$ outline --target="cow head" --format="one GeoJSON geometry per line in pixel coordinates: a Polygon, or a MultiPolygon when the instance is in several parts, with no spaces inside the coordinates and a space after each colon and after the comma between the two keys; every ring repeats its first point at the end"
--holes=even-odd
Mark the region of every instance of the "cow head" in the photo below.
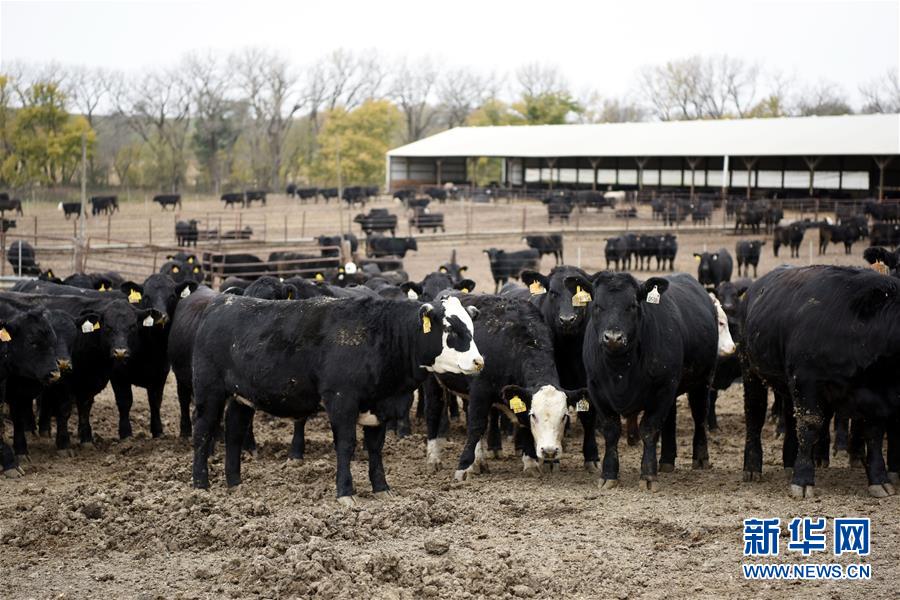
{"type": "Polygon", "coordinates": [[[25,311],[17,311],[6,318],[0,319],[0,355],[5,357],[13,373],[22,377],[42,382],[55,381],[60,375],[56,354],[57,338],[49,320],[47,312],[38,308],[25,311]]]}
{"type": "Polygon", "coordinates": [[[56,356],[57,366],[61,374],[63,375],[72,369],[72,359],[71,354],[78,333],[73,318],[66,312],[59,310],[49,310],[47,313],[49,322],[56,336],[56,356]]]}
{"type": "Polygon", "coordinates": [[[536,388],[527,388],[514,385],[504,386],[501,392],[504,402],[519,420],[520,425],[529,427],[534,439],[535,450],[539,460],[555,461],[561,458],[563,435],[569,419],[569,408],[582,408],[581,403],[587,411],[587,389],[582,389],[571,391],[563,390],[551,385],[546,385],[536,388]]]}
{"type": "Polygon", "coordinates": [[[184,297],[195,291],[198,285],[194,280],[182,280],[177,282],[165,274],[154,274],[147,278],[141,286],[130,282],[123,283],[121,288],[130,301],[137,299],[133,304],[142,308],[154,309],[161,315],[154,324],[164,326],[174,317],[177,304],[184,297]],[[140,288],[140,299],[135,295],[133,290],[140,288]]]}
{"type": "Polygon", "coordinates": [[[161,319],[163,313],[151,308],[141,308],[136,304],[130,304],[126,301],[118,301],[109,302],[99,314],[92,312],[82,313],[76,321],[76,325],[84,335],[96,335],[96,340],[114,361],[123,362],[130,357],[139,332],[144,327],[151,327],[161,319]]]}
{"type": "Polygon", "coordinates": [[[735,353],[736,347],[731,335],[730,331],[728,318],[719,301],[715,295],[711,293],[709,295],[714,305],[716,314],[718,337],[718,357],[725,357],[730,356],[735,353]]]}
{"type": "Polygon", "coordinates": [[[640,284],[631,274],[602,272],[593,277],[594,298],[590,306],[590,319],[588,327],[592,330],[602,350],[609,355],[622,355],[634,348],[644,310],[654,310],[670,284],[666,279],[653,277],[640,284]]]}
{"type": "Polygon", "coordinates": [[[541,311],[544,320],[550,327],[554,335],[572,335],[583,331],[587,318],[586,294],[592,296],[593,287],[586,273],[574,267],[555,267],[548,277],[534,271],[523,271],[521,277],[524,284],[528,287],[541,311]],[[580,294],[576,299],[575,294],[580,294]]]}
{"type": "Polygon", "coordinates": [[[694,257],[698,262],[698,281],[703,285],[710,285],[714,283],[714,278],[712,273],[714,266],[719,262],[719,253],[714,253],[705,252],[701,253],[694,253],[694,257]]]}
{"type": "Polygon", "coordinates": [[[432,345],[439,340],[440,345],[431,365],[425,365],[425,369],[438,373],[458,373],[470,375],[480,372],[484,366],[484,359],[478,350],[474,338],[473,319],[477,318],[478,310],[474,307],[464,308],[458,298],[451,296],[441,300],[438,307],[427,302],[419,308],[418,314],[420,331],[432,345]]]}

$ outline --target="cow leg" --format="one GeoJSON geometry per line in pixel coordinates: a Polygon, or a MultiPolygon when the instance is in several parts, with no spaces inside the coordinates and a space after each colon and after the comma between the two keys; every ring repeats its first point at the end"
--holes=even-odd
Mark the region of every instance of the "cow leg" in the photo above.
{"type": "Polygon", "coordinates": [[[356,442],[356,423],[359,413],[359,404],[357,399],[349,396],[327,393],[322,395],[330,421],[337,458],[336,483],[338,502],[344,505],[354,505],[352,476],[350,466],[355,452],[356,442]]]}
{"type": "Polygon", "coordinates": [[[677,399],[672,404],[671,408],[662,425],[661,433],[660,456],[658,469],[662,472],[673,472],[677,455],[676,433],[677,411],[677,399]]]}
{"type": "Polygon", "coordinates": [[[888,474],[887,472],[888,481],[894,485],[900,485],[900,417],[896,417],[888,424],[887,435],[887,460],[888,474]]]}
{"type": "Polygon", "coordinates": [[[305,453],[305,427],[308,417],[302,417],[294,420],[293,432],[291,446],[289,453],[289,459],[301,461],[304,459],[305,453]]]}
{"type": "Polygon", "coordinates": [[[165,377],[160,381],[154,382],[151,386],[147,388],[148,403],[150,412],[150,427],[152,438],[160,438],[163,434],[163,426],[161,416],[161,406],[163,399],[164,388],[166,379],[165,377]]]}
{"type": "Polygon", "coordinates": [[[204,489],[209,487],[208,459],[213,447],[228,395],[227,391],[214,383],[210,385],[201,385],[195,388],[197,392],[195,400],[195,416],[193,428],[193,447],[194,451],[192,471],[193,487],[204,489]]]}
{"type": "Polygon", "coordinates": [[[488,422],[486,440],[487,444],[487,448],[493,458],[500,458],[502,451],[502,438],[500,425],[501,413],[495,407],[491,407],[488,414],[488,422]]]}
{"type": "Polygon", "coordinates": [[[119,414],[118,433],[120,439],[124,439],[132,436],[132,427],[130,421],[130,413],[133,403],[133,396],[130,382],[119,378],[115,378],[111,381],[119,414]]]}
{"type": "Polygon", "coordinates": [[[177,392],[180,411],[180,438],[191,438],[192,425],[191,421],[190,408],[193,392],[190,372],[180,374],[176,371],[177,392]]]}
{"type": "Polygon", "coordinates": [[[786,471],[794,468],[798,451],[797,425],[794,410],[793,400],[788,392],[781,392],[776,389],[775,394],[782,397],[778,404],[781,410],[779,416],[781,420],[779,423],[780,429],[784,439],[782,451],[782,456],[783,466],[786,471]]]}
{"type": "Polygon", "coordinates": [[[654,402],[649,403],[652,408],[645,410],[639,424],[640,433],[643,444],[643,454],[641,464],[641,488],[651,492],[659,491],[657,479],[658,473],[657,447],[662,429],[670,413],[675,419],[675,389],[663,389],[658,392],[654,402]]]}
{"type": "MultiPolygon", "coordinates": [[[[874,497],[885,497],[895,495],[895,490],[893,485],[889,480],[882,450],[885,433],[884,421],[879,419],[866,419],[864,427],[864,434],[866,445],[866,467],[868,482],[868,493],[874,497]]],[[[869,392],[863,392],[867,395],[874,395],[869,392]]],[[[877,402],[877,398],[872,400],[877,402]]]]}
{"type": "Polygon", "coordinates": [[[590,472],[597,472],[599,467],[599,451],[596,438],[597,418],[597,411],[591,406],[589,410],[576,413],[584,431],[583,444],[582,448],[584,461],[584,468],[590,472]]]}
{"type": "Polygon", "coordinates": [[[717,431],[718,429],[716,410],[716,405],[718,393],[718,390],[711,386],[708,391],[707,423],[708,431],[717,431]]]}
{"type": "Polygon", "coordinates": [[[795,373],[790,373],[789,378],[791,385],[791,398],[795,407],[798,448],[790,489],[791,495],[797,498],[808,498],[813,496],[815,481],[815,465],[813,461],[813,451],[822,423],[823,416],[819,401],[819,395],[814,379],[804,377],[795,373]]]}
{"type": "Polygon", "coordinates": [[[68,422],[71,415],[72,401],[71,395],[65,392],[55,391],[49,398],[45,395],[43,404],[49,400],[50,404],[48,411],[52,408],[56,423],[56,446],[58,454],[71,455],[70,442],[70,434],[68,428],[68,422]]]}
{"type": "Polygon", "coordinates": [[[25,398],[16,395],[12,395],[7,392],[7,400],[9,404],[10,411],[10,415],[13,425],[13,448],[17,457],[27,459],[28,452],[25,432],[27,428],[27,422],[26,409],[31,410],[29,398],[27,406],[25,398]]]}
{"type": "MultiPolygon", "coordinates": [[[[482,393],[474,386],[470,390],[467,418],[467,439],[459,459],[454,478],[458,481],[462,481],[472,474],[477,474],[486,469],[486,465],[481,447],[481,441],[487,427],[488,415],[492,403],[493,395],[482,393]]],[[[537,468],[536,460],[534,467],[537,468]]]]}
{"type": "Polygon", "coordinates": [[[710,468],[710,463],[706,427],[708,400],[707,390],[706,386],[701,386],[688,391],[688,398],[692,416],[694,423],[694,431],[692,445],[693,454],[692,459],[692,468],[697,469],[706,469],[710,468]]]}
{"type": "Polygon", "coordinates": [[[760,481],[762,470],[762,451],[761,434],[764,423],[767,405],[767,388],[760,379],[751,373],[745,371],[743,376],[744,382],[745,441],[743,468],[743,481],[760,481]]]}
{"type": "Polygon", "coordinates": [[[830,461],[831,434],[830,429],[831,422],[834,416],[834,410],[830,403],[824,406],[822,411],[823,417],[822,424],[814,452],[814,460],[816,468],[828,468],[830,461]]]}
{"type": "Polygon", "coordinates": [[[231,487],[241,485],[241,455],[248,428],[253,419],[254,409],[233,397],[227,404],[225,412],[225,470],[226,486],[231,487]]]}
{"type": "Polygon", "coordinates": [[[45,389],[39,397],[38,406],[38,432],[39,436],[45,436],[49,437],[51,432],[51,425],[54,413],[53,410],[53,404],[55,397],[55,393],[50,391],[49,389],[45,389]]]}
{"type": "Polygon", "coordinates": [[[259,454],[254,432],[254,418],[255,410],[251,408],[251,416],[247,425],[246,430],[242,439],[242,444],[241,449],[255,458],[259,454]]]}
{"type": "Polygon", "coordinates": [[[833,455],[836,456],[840,453],[848,453],[849,435],[849,418],[844,414],[839,413],[835,415],[834,422],[835,439],[833,449],[833,455]]]}
{"type": "Polygon", "coordinates": [[[78,424],[79,442],[83,445],[93,444],[93,435],[90,420],[90,414],[94,400],[93,396],[85,394],[79,394],[76,399],[76,403],[78,411],[78,424]]]}
{"type": "Polygon", "coordinates": [[[638,420],[637,416],[626,417],[626,430],[627,444],[630,446],[634,446],[638,444],[640,440],[640,436],[638,426],[638,420]]]}
{"type": "MultiPolygon", "coordinates": [[[[529,427],[517,427],[515,433],[515,441],[517,449],[521,449],[521,457],[523,464],[523,472],[535,477],[539,476],[544,465],[540,464],[537,458],[534,438],[529,427]]],[[[559,469],[559,460],[545,462],[546,466],[551,472],[559,469]]]]}
{"type": "Polygon", "coordinates": [[[422,383],[420,399],[420,406],[424,404],[426,427],[426,465],[430,471],[437,472],[441,467],[442,452],[449,426],[447,422],[446,397],[443,390],[432,374],[422,383]]]}
{"type": "Polygon", "coordinates": [[[383,449],[385,438],[386,427],[382,423],[381,425],[372,427],[368,426],[363,427],[364,443],[368,452],[368,470],[370,482],[374,493],[376,497],[381,497],[389,495],[389,487],[386,481],[385,473],[383,463],[383,449]]]}

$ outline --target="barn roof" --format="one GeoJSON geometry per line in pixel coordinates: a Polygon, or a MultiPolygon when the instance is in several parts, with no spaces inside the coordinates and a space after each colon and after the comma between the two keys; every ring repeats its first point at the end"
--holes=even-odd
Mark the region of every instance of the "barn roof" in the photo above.
{"type": "Polygon", "coordinates": [[[389,151],[389,157],[520,157],[529,158],[552,157],[733,156],[900,155],[900,114],[875,114],[840,116],[596,124],[514,126],[458,127],[389,151]]]}

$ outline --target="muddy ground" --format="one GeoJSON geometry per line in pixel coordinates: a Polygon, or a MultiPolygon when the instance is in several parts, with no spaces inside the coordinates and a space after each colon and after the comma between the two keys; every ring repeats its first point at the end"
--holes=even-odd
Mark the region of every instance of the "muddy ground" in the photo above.
{"type": "MultiPolygon", "coordinates": [[[[561,473],[528,479],[508,442],[502,458],[489,460],[490,472],[457,484],[451,477],[464,435],[464,423],[454,423],[442,471],[432,475],[426,470],[424,424],[415,423],[413,436],[400,440],[389,433],[385,451],[386,474],[396,496],[384,502],[370,497],[365,451],[358,447],[353,473],[361,502],[355,509],[340,508],[334,500],[334,457],[326,422],[319,417],[308,424],[307,458],[303,464],[287,461],[291,424],[258,417],[259,457],[244,459],[244,485],[233,491],[225,490],[221,451],[211,462],[211,490],[195,492],[190,485],[191,449],[177,434],[177,406],[174,382],[170,377],[164,404],[165,439],[148,439],[148,415],[143,392],[138,392],[133,414],[136,436],[128,441],[116,440],[116,411],[110,389],[99,396],[93,414],[96,449],[79,448],[71,459],[57,457],[51,439],[30,439],[31,457],[25,478],[0,480],[0,598],[279,598],[302,597],[341,598],[624,598],[745,597],[876,598],[896,596],[900,572],[900,498],[868,498],[864,473],[839,457],[818,473],[816,499],[801,501],[790,499],[772,424],[765,428],[765,471],[762,483],[742,483],[743,415],[739,385],[719,398],[720,430],[711,436],[711,471],[690,470],[690,417],[683,397],[679,414],[679,459],[674,473],[661,475],[661,491],[653,495],[638,489],[640,454],[621,442],[621,488],[600,494],[593,476],[582,469],[577,427],[569,438],[561,473]],[[872,520],[872,580],[865,582],[748,582],[742,578],[742,518],[806,516],[869,516],[872,520]]],[[[504,207],[483,207],[476,229],[509,231],[490,240],[427,241],[406,263],[416,280],[445,260],[454,247],[483,291],[491,288],[484,247],[520,248],[521,206],[504,207]]],[[[573,224],[566,233],[567,258],[591,270],[600,268],[604,233],[575,234],[573,224]]],[[[676,269],[694,272],[692,252],[722,246],[732,249],[736,238],[715,229],[683,235],[676,269]]],[[[854,562],[824,553],[805,559],[786,551],[787,526],[783,526],[781,562],[854,562]]],[[[48,207],[26,205],[26,214],[40,214],[48,229],[72,227],[48,207]]],[[[121,224],[142,222],[154,207],[124,205],[121,224]]],[[[799,259],[773,258],[769,241],[760,273],[782,262],[809,263],[807,243],[799,259]]],[[[861,264],[862,243],[849,258],[832,249],[823,262],[861,264]]],[[[308,234],[332,233],[331,206],[308,234]]],[[[213,199],[185,207],[187,215],[216,209],[213,199]]],[[[278,198],[263,211],[276,216],[292,204],[278,198]]],[[[525,209],[538,230],[542,213],[539,207],[525,209]]],[[[462,212],[451,227],[464,227],[462,212]]]]}

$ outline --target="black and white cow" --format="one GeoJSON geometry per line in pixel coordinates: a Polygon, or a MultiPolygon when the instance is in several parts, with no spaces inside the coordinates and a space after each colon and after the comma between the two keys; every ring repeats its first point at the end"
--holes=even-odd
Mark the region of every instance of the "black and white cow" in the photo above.
{"type": "Polygon", "coordinates": [[[277,416],[299,418],[315,413],[323,403],[331,423],[337,457],[337,497],[345,506],[354,503],[350,463],[355,449],[357,421],[362,422],[369,459],[369,475],[375,494],[389,492],[382,463],[385,422],[406,407],[393,406],[384,400],[411,393],[430,372],[477,373],[485,364],[473,339],[472,311],[467,311],[455,297],[434,305],[407,301],[399,302],[370,298],[339,300],[271,301],[226,295],[213,299],[202,315],[193,349],[193,383],[195,402],[193,484],[200,489],[209,486],[207,461],[213,440],[213,424],[219,421],[229,398],[234,397],[227,409],[225,447],[227,485],[240,484],[240,452],[252,409],[260,409],[277,416]]]}
{"type": "Polygon", "coordinates": [[[864,422],[868,492],[875,497],[893,495],[900,476],[900,372],[895,368],[900,351],[900,281],[868,269],[818,265],[798,268],[779,268],[765,275],[748,288],[741,310],[743,339],[740,352],[743,372],[745,409],[747,431],[744,460],[744,481],[760,481],[762,470],[762,447],[760,434],[766,411],[767,387],[771,387],[781,403],[785,422],[784,467],[794,469],[789,490],[795,498],[811,497],[814,493],[815,477],[814,451],[833,413],[841,413],[864,422]],[[886,470],[882,448],[886,431],[889,439],[888,465],[886,470]]]}
{"type": "Polygon", "coordinates": [[[658,490],[657,471],[673,471],[676,453],[675,435],[676,397],[686,391],[694,421],[693,468],[709,468],[709,460],[705,425],[708,387],[714,372],[718,347],[717,318],[714,306],[698,282],[686,274],[676,274],[663,278],[653,277],[641,283],[630,275],[604,272],[594,276],[591,291],[590,318],[585,336],[583,355],[591,400],[600,414],[599,427],[606,442],[600,483],[603,490],[617,487],[619,468],[617,445],[621,432],[620,415],[630,416],[642,413],[639,429],[644,448],[641,464],[641,487],[651,491],[658,490]],[[664,432],[659,465],[656,445],[664,432]]]}

